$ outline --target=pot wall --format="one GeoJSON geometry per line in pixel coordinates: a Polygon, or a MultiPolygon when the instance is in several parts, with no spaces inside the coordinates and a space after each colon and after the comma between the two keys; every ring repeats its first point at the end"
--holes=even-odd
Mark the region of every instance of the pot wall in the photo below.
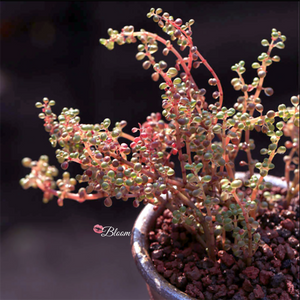
{"type": "Polygon", "coordinates": [[[132,254],[135,261],[137,267],[142,276],[146,282],[147,287],[151,300],[164,300],[162,299],[183,300],[194,299],[179,290],[171,284],[157,272],[152,262],[148,252],[149,247],[148,236],[148,232],[152,230],[154,227],[156,219],[162,214],[164,207],[162,206],[156,211],[153,210],[153,205],[147,204],[141,212],[136,221],[133,228],[131,238],[132,254]]]}

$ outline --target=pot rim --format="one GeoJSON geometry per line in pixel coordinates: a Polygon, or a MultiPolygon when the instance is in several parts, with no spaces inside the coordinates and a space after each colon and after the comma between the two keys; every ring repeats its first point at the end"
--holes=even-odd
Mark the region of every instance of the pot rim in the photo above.
{"type": "MultiPolygon", "coordinates": [[[[157,217],[162,214],[165,206],[161,206],[154,212],[152,204],[147,204],[140,213],[136,220],[132,230],[131,241],[131,249],[134,260],[139,271],[148,286],[164,299],[183,300],[188,300],[195,299],[180,290],[170,283],[161,275],[157,271],[153,264],[148,252],[149,247],[148,236],[148,232],[153,229],[157,217]]],[[[268,175],[265,178],[266,181],[271,182],[274,186],[278,186],[283,188],[287,188],[286,182],[279,177],[268,175]]],[[[245,172],[236,172],[234,177],[242,179],[246,177],[249,174],[245,172]]],[[[259,173],[254,175],[260,177],[259,173]]]]}

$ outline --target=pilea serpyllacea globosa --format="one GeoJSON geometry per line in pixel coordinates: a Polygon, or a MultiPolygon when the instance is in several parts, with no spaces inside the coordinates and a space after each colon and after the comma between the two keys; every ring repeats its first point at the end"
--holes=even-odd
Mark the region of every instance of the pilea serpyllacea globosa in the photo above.
{"type": "Polygon", "coordinates": [[[278,55],[270,56],[274,48],[283,49],[286,38],[279,30],[272,29],[270,42],[264,38],[260,43],[267,48],[266,52],[261,53],[252,65],[256,75],[251,83],[244,82],[245,62],[241,61],[232,66],[232,70],[236,72],[236,77],[231,80],[234,90],[242,92],[233,107],[226,108],[221,82],[212,68],[199,52],[192,39],[192,27],[194,19],[185,23],[179,18],[174,20],[173,16],[159,8],[150,10],[147,16],[155,21],[170,38],[166,39],[158,35],[144,30],[136,31],[133,26],[126,26],[120,31],[108,29],[109,39],[100,39],[100,43],[110,50],[114,48],[115,43],[119,45],[139,42],[136,60],[143,60],[143,69],[154,69],[151,76],[154,81],[162,80],[158,87],[162,90],[162,114],[153,112],[141,126],[132,129],[133,135],[123,132],[126,121],[117,122],[114,127],[110,129],[110,120],[106,119],[100,124],[80,124],[79,109],[64,108],[58,117],[52,112],[53,100],[43,99],[43,103],[37,102],[35,107],[43,109],[39,116],[44,122],[45,129],[50,135],[50,142],[53,147],[59,146],[55,153],[62,169],[66,170],[71,162],[79,163],[84,172],[71,179],[69,172],[64,172],[62,179],[54,180],[58,173],[56,167],[48,165],[48,157],[43,155],[37,162],[25,157],[22,164],[31,169],[31,173],[19,181],[24,188],[39,187],[44,193],[43,202],[47,202],[56,195],[58,203],[62,207],[64,199],[72,199],[80,202],[102,198],[106,207],[112,206],[112,199],[133,200],[133,206],[137,207],[141,202],[150,203],[155,206],[164,205],[173,212],[173,224],[182,223],[207,250],[209,257],[214,261],[216,249],[232,250],[235,256],[242,258],[250,265],[251,257],[262,243],[259,233],[255,233],[260,223],[256,220],[258,213],[282,197],[265,192],[265,198],[268,202],[259,200],[258,193],[271,185],[263,179],[274,166],[272,160],[276,154],[284,154],[288,147],[288,153],[284,157],[286,166],[284,175],[288,184],[287,203],[299,190],[299,144],[297,132],[299,132],[299,95],[291,97],[291,108],[283,104],[265,113],[261,98],[272,96],[273,88],[263,86],[267,68],[273,63],[281,61],[278,55]],[[261,162],[253,158],[251,152],[255,146],[250,134],[252,130],[260,131],[271,139],[268,148],[261,149],[261,154],[266,156],[261,162]],[[208,69],[213,77],[208,80],[209,85],[217,87],[211,95],[206,95],[206,90],[202,87],[198,87],[191,74],[193,69],[203,66],[208,69]],[[248,167],[250,175],[248,180],[243,181],[235,178],[235,159],[239,151],[246,151],[247,161],[241,161],[239,165],[248,167]],[[163,44],[162,53],[166,56],[172,53],[175,57],[175,65],[169,68],[164,60],[156,61],[154,55],[159,49],[158,44],[163,44]],[[176,177],[172,157],[177,157],[181,168],[181,176],[176,177]],[[74,193],[76,182],[86,182],[88,187],[79,189],[78,193],[74,193]],[[280,139],[283,134],[292,139],[280,146],[280,139]],[[250,188],[251,192],[247,197],[240,191],[244,188],[250,188]],[[119,143],[118,137],[126,138],[129,143],[119,143]],[[189,50],[187,56],[183,57],[180,53],[185,49],[189,50]],[[259,169],[260,177],[254,173],[255,169],[259,169]],[[295,173],[290,183],[291,172],[295,173]]]}

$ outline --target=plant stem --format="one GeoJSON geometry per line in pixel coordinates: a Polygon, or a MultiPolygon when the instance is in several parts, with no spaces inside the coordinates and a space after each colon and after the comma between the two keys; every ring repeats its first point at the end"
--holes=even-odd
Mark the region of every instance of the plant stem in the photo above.
{"type": "MultiPolygon", "coordinates": [[[[176,132],[176,141],[178,153],[178,158],[180,162],[182,177],[184,186],[187,182],[186,179],[186,169],[184,168],[184,164],[182,152],[180,137],[180,131],[178,122],[175,122],[176,132]]],[[[174,106],[174,112],[178,117],[178,109],[177,102],[174,106]]]]}
{"type": "Polygon", "coordinates": [[[129,134],[122,132],[121,133],[120,137],[126,138],[127,139],[131,141],[134,141],[135,137],[134,137],[129,134]]]}
{"type": "MultiPolygon", "coordinates": [[[[86,194],[84,199],[81,198],[78,193],[76,194],[68,192],[67,191],[64,195],[64,199],[65,198],[73,200],[80,202],[84,202],[86,200],[98,200],[99,198],[103,198],[108,196],[108,194],[104,192],[100,192],[93,194],[86,194]]],[[[40,179],[36,179],[37,186],[44,192],[47,192],[57,197],[59,197],[59,195],[60,191],[54,190],[50,188],[45,187],[45,186],[40,179]]]]}
{"type": "MultiPolygon", "coordinates": [[[[124,33],[125,37],[126,35],[131,36],[142,36],[144,35],[149,36],[165,45],[167,44],[167,40],[166,40],[162,38],[156,34],[150,32],[144,31],[145,32],[138,31],[140,32],[135,32],[128,34],[124,33]]],[[[180,64],[184,70],[187,75],[191,76],[190,72],[183,60],[182,56],[179,53],[173,46],[171,43],[167,47],[177,58],[180,64]]]]}
{"type": "MultiPolygon", "coordinates": [[[[253,201],[257,198],[256,197],[258,190],[259,186],[263,181],[264,177],[262,176],[260,176],[256,185],[252,192],[251,199],[251,201],[253,201]]],[[[271,163],[276,153],[276,150],[272,150],[272,151],[269,157],[268,162],[268,166],[271,163]]],[[[276,145],[278,142],[278,137],[276,145]]]]}
{"type": "MultiPolygon", "coordinates": [[[[247,154],[248,168],[249,166],[250,178],[254,173],[254,165],[252,163],[252,158],[251,154],[250,149],[247,149],[246,154],[247,154]]],[[[251,130],[246,130],[245,133],[245,141],[249,147],[250,131],[251,130]]]]}
{"type": "Polygon", "coordinates": [[[199,52],[198,49],[196,52],[199,57],[201,61],[206,67],[208,70],[213,76],[217,81],[217,85],[219,93],[219,103],[220,103],[219,107],[222,107],[223,101],[223,91],[220,80],[219,79],[215,72],[212,68],[204,58],[199,52]]]}
{"type": "Polygon", "coordinates": [[[291,186],[292,187],[288,188],[288,192],[286,197],[287,203],[287,208],[290,204],[290,202],[293,196],[297,194],[299,191],[299,171],[294,173],[294,178],[291,184],[291,186]],[[293,188],[293,192],[292,190],[293,188]]]}
{"type": "MultiPolygon", "coordinates": [[[[208,250],[209,257],[214,261],[216,260],[215,253],[214,248],[215,250],[215,243],[214,230],[212,220],[212,216],[211,210],[209,206],[206,206],[207,212],[207,214],[211,219],[209,222],[208,229],[207,226],[205,219],[204,222],[206,228],[204,228],[207,242],[208,250]]],[[[203,197],[204,201],[207,199],[205,194],[202,182],[199,180],[197,180],[200,187],[203,192],[203,197]]]]}
{"type": "Polygon", "coordinates": [[[178,190],[176,189],[172,186],[168,184],[168,186],[173,194],[179,197],[183,203],[184,205],[188,206],[193,209],[197,209],[197,208],[193,202],[178,190]]]}
{"type": "MultiPolygon", "coordinates": [[[[237,227],[237,222],[236,215],[234,215],[234,222],[233,220],[235,228],[237,227]]],[[[234,239],[234,245],[238,244],[237,243],[237,239],[235,237],[234,239]]]]}
{"type": "MultiPolygon", "coordinates": [[[[254,95],[254,100],[258,98],[262,89],[263,84],[264,80],[265,77],[261,77],[263,78],[260,78],[258,85],[256,89],[256,91],[254,95]]],[[[269,57],[270,55],[270,54],[273,48],[274,41],[272,41],[271,44],[270,43],[267,53],[269,57]]],[[[265,63],[265,61],[269,58],[266,58],[266,59],[262,61],[262,70],[265,71],[266,71],[267,67],[265,63]]]]}
{"type": "Polygon", "coordinates": [[[232,193],[236,201],[240,207],[241,207],[246,224],[248,235],[248,250],[247,265],[249,266],[251,265],[252,249],[253,248],[252,243],[252,239],[251,228],[249,222],[248,215],[238,196],[237,195],[235,190],[233,190],[232,193]]]}
{"type": "Polygon", "coordinates": [[[289,167],[293,156],[296,150],[294,147],[290,152],[288,156],[289,156],[289,160],[286,162],[285,167],[285,180],[287,185],[287,189],[289,190],[290,180],[290,172],[289,167]]]}
{"type": "Polygon", "coordinates": [[[191,164],[192,164],[192,160],[191,156],[190,145],[189,138],[187,138],[186,143],[186,150],[188,157],[188,163],[191,164]]]}
{"type": "MultiPolygon", "coordinates": [[[[197,232],[194,228],[184,223],[182,225],[184,226],[186,230],[190,232],[196,239],[204,248],[205,249],[207,247],[206,244],[202,238],[197,232]]],[[[165,202],[165,204],[166,208],[168,208],[172,213],[175,209],[169,202],[165,202]]]]}

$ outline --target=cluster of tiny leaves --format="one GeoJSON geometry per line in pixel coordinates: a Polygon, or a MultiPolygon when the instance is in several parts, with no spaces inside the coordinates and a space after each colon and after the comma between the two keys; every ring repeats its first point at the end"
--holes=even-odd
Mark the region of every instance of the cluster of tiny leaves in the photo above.
{"type": "MultiPolygon", "coordinates": [[[[112,205],[112,198],[127,200],[132,197],[134,207],[139,206],[140,202],[166,205],[173,213],[173,224],[180,223],[192,230],[207,248],[210,256],[214,260],[213,250],[217,246],[226,250],[232,250],[237,257],[249,259],[262,243],[256,230],[259,224],[256,218],[258,210],[266,209],[270,203],[279,199],[278,195],[271,197],[267,190],[272,186],[263,179],[275,166],[272,161],[276,154],[284,154],[287,148],[292,150],[285,157],[286,165],[286,178],[292,170],[299,179],[299,141],[295,132],[299,131],[299,95],[291,98],[292,108],[281,104],[276,111],[270,110],[264,114],[260,96],[262,90],[266,96],[272,96],[273,88],[263,86],[267,67],[281,59],[277,56],[270,56],[273,48],[283,49],[286,38],[280,31],[272,30],[271,41],[262,40],[262,45],[268,47],[267,53],[263,52],[251,66],[258,71],[251,84],[246,84],[242,75],[246,70],[244,60],[232,66],[238,77],[233,78],[231,82],[235,90],[243,92],[233,107],[228,108],[223,105],[223,94],[221,84],[214,71],[193,44],[191,26],[195,23],[192,19],[185,23],[180,19],[175,19],[168,13],[159,8],[150,10],[147,16],[155,21],[169,37],[168,40],[144,30],[135,31],[133,26],[126,26],[120,31],[108,29],[109,39],[100,39],[100,43],[111,51],[116,43],[120,45],[140,41],[136,60],[145,60],[142,65],[144,69],[154,69],[151,76],[154,81],[162,80],[158,87],[163,90],[162,103],[164,121],[159,113],[152,113],[142,125],[131,130],[139,136],[132,136],[123,132],[126,121],[117,122],[110,131],[110,120],[106,119],[100,124],[80,124],[79,110],[64,108],[58,117],[53,113],[51,107],[56,103],[45,98],[35,105],[43,110],[39,117],[45,121],[45,129],[50,135],[49,141],[53,147],[60,146],[56,153],[57,160],[65,171],[72,161],[81,164],[83,172],[70,179],[70,174],[65,172],[62,179],[55,182],[56,168],[50,167],[44,155],[37,163],[27,158],[23,160],[23,165],[31,168],[31,173],[19,183],[25,188],[32,186],[41,188],[44,192],[44,202],[50,200],[54,195],[58,197],[58,204],[62,205],[65,198],[81,201],[104,198],[104,204],[108,207],[112,205]],[[213,76],[208,81],[209,85],[218,87],[211,97],[206,96],[206,90],[197,86],[191,74],[192,69],[204,65],[213,76]],[[252,158],[251,152],[255,147],[254,140],[248,136],[251,130],[261,131],[271,139],[268,148],[261,149],[261,154],[266,156],[262,162],[252,158]],[[235,159],[239,151],[245,151],[248,161],[241,161],[240,166],[249,166],[250,178],[244,181],[235,178],[235,159]],[[171,53],[176,57],[175,65],[169,68],[164,60],[156,62],[154,55],[159,49],[158,42],[164,45],[162,52],[165,56],[171,53]],[[176,177],[172,157],[177,157],[181,167],[181,177],[176,177]],[[77,182],[85,182],[88,187],[79,189],[78,194],[73,193],[77,182]],[[285,146],[278,145],[282,135],[290,137],[292,141],[286,142],[285,146]],[[257,196],[259,191],[263,191],[266,201],[261,202],[257,196]],[[119,137],[130,139],[130,144],[118,142],[119,137]],[[242,191],[245,187],[251,189],[250,196],[245,196],[242,191]],[[184,57],[179,53],[188,48],[188,55],[184,57]],[[260,176],[255,175],[254,168],[259,170],[260,176]]],[[[291,195],[297,193],[297,184],[292,184],[291,195]]]]}

